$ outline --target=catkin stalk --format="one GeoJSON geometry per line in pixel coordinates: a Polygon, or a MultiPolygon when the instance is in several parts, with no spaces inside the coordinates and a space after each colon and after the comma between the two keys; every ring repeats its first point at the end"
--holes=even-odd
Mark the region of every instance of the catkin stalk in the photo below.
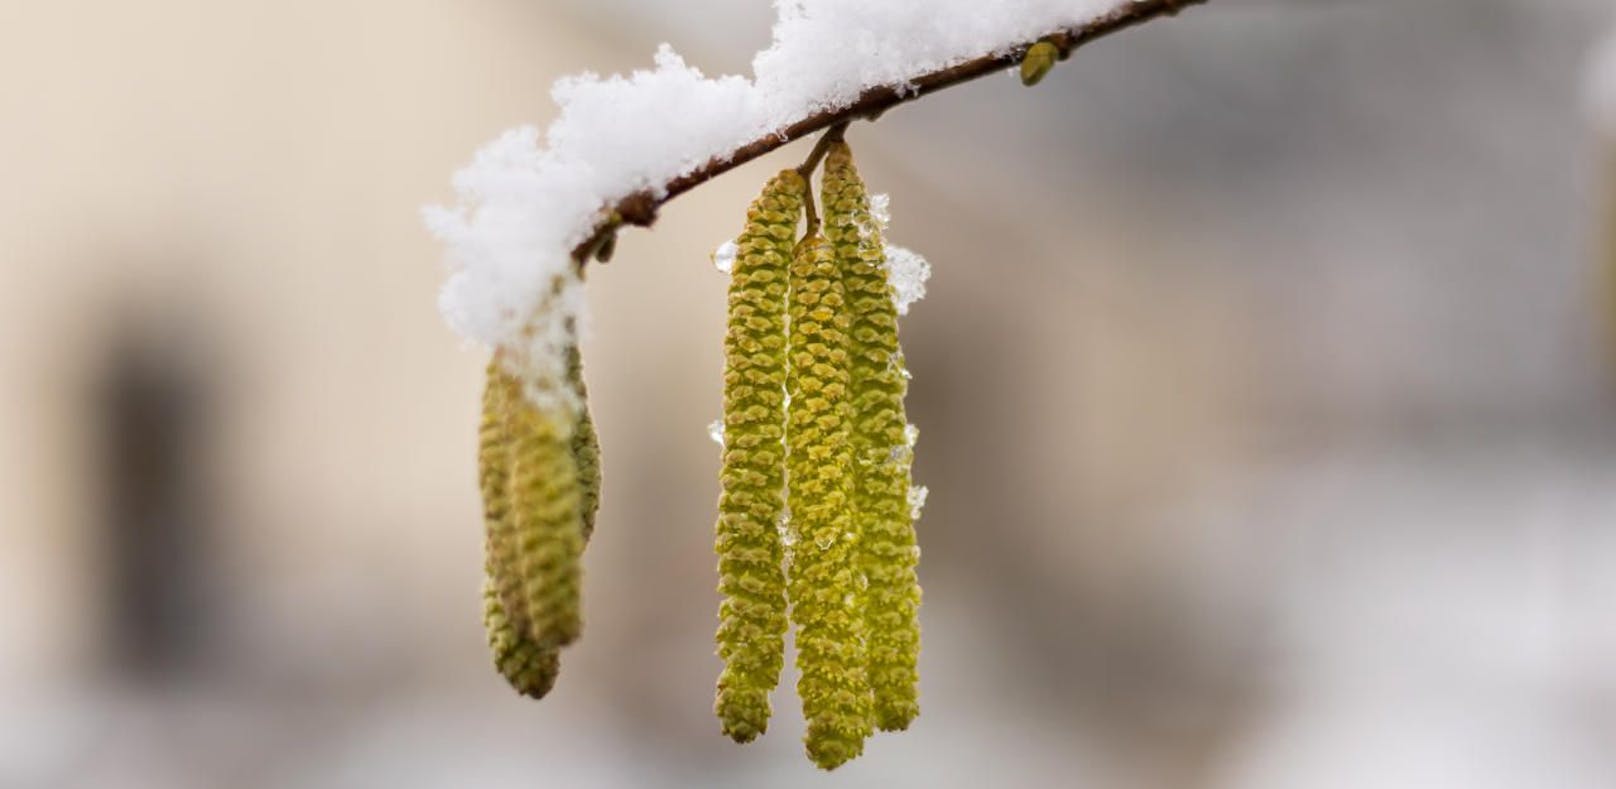
{"type": "Polygon", "coordinates": [[[858,566],[868,582],[861,600],[867,636],[867,659],[876,726],[887,731],[904,730],[918,714],[917,669],[920,635],[917,615],[921,597],[916,572],[918,553],[908,497],[913,453],[906,436],[907,419],[903,402],[907,388],[898,336],[898,316],[886,274],[882,238],[869,213],[868,196],[846,143],[836,142],[827,151],[823,180],[824,228],[842,272],[851,324],[848,343],[851,377],[853,476],[853,508],[860,536],[858,566]]]}
{"type": "Polygon", "coordinates": [[[783,550],[780,534],[784,503],[784,396],[786,381],[786,306],[789,262],[807,183],[795,170],[785,170],[772,179],[750,208],[731,276],[725,344],[724,401],[724,445],[715,549],[719,559],[721,601],[716,642],[724,667],[718,679],[715,708],[723,733],[738,742],[748,742],[765,732],[771,712],[769,694],[777,686],[784,659],[783,637],[787,626],[783,550]]]}
{"type": "Polygon", "coordinates": [[[860,754],[871,725],[870,694],[862,645],[863,622],[857,601],[857,532],[850,507],[852,450],[849,440],[850,403],[847,342],[848,320],[841,276],[830,243],[816,233],[800,242],[791,266],[787,444],[788,503],[793,541],[788,572],[792,619],[796,626],[797,663],[801,676],[797,687],[807,724],[805,742],[809,758],[823,769],[831,769],[860,754]]]}

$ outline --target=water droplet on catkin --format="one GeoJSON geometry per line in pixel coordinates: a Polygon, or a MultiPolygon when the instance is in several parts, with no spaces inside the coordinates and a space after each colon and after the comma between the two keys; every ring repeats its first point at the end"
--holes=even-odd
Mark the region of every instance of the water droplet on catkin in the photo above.
{"type": "Polygon", "coordinates": [[[726,275],[732,272],[734,264],[739,252],[739,248],[735,241],[731,240],[723,243],[712,253],[711,259],[716,270],[726,275]]]}

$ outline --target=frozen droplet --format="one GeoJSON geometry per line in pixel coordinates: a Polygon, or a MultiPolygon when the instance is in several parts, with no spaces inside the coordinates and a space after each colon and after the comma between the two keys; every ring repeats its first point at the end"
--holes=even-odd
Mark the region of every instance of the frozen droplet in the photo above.
{"type": "Polygon", "coordinates": [[[909,491],[908,496],[908,502],[910,509],[911,520],[918,520],[921,512],[926,502],[929,492],[926,486],[912,486],[909,491]]]}
{"type": "Polygon", "coordinates": [[[731,240],[723,243],[712,253],[711,259],[715,268],[721,273],[728,274],[732,272],[735,260],[738,255],[739,249],[735,241],[731,240]]]}
{"type": "Polygon", "coordinates": [[[724,445],[725,433],[725,427],[722,419],[716,419],[708,425],[707,431],[710,439],[722,447],[724,445]]]}
{"type": "Polygon", "coordinates": [[[884,231],[890,223],[891,218],[890,211],[890,195],[883,193],[878,193],[869,196],[869,212],[878,229],[884,231]]]}
{"type": "Polygon", "coordinates": [[[894,302],[899,315],[906,315],[910,305],[924,297],[926,293],[926,284],[931,274],[931,268],[928,262],[920,255],[908,249],[894,245],[888,244],[885,249],[888,280],[892,288],[894,302]]]}
{"type": "Polygon", "coordinates": [[[904,433],[906,445],[910,448],[916,447],[919,435],[919,428],[915,425],[911,423],[905,426],[904,433]]]}
{"type": "Polygon", "coordinates": [[[903,379],[912,381],[913,375],[906,366],[899,366],[899,372],[903,379]]]}

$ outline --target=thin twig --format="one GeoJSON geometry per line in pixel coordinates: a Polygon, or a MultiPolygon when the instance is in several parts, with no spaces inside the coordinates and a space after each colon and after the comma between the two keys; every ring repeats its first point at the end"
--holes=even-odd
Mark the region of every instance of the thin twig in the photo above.
{"type": "Polygon", "coordinates": [[[851,120],[843,120],[833,126],[819,138],[808,157],[797,169],[798,173],[806,179],[810,177],[828,150],[830,144],[842,140],[851,120]]]}
{"type": "Polygon", "coordinates": [[[805,236],[813,236],[819,228],[820,223],[811,187],[811,177],[833,142],[841,141],[850,122],[845,120],[832,127],[819,138],[806,160],[796,169],[798,173],[810,185],[803,193],[806,218],[805,236]]]}
{"type": "Polygon", "coordinates": [[[896,105],[1017,65],[1032,44],[1047,37],[1056,41],[1064,56],[1084,44],[1159,17],[1174,16],[1182,9],[1208,0],[1137,0],[1079,27],[1053,31],[999,54],[981,57],[915,78],[903,86],[878,86],[865,90],[855,101],[843,108],[815,113],[785,127],[781,131],[747,143],[726,156],[717,157],[689,173],[669,181],[660,196],[650,191],[635,192],[602,211],[602,219],[590,237],[573,249],[573,256],[581,267],[607,234],[616,231],[616,226],[606,220],[615,212],[621,224],[649,227],[655,222],[660,205],[722,174],[793,142],[834,126],[860,119],[872,120],[896,105]]]}
{"type": "Polygon", "coordinates": [[[814,236],[819,229],[820,223],[810,181],[805,187],[803,193],[803,200],[805,216],[805,225],[804,234],[805,238],[814,236]]]}

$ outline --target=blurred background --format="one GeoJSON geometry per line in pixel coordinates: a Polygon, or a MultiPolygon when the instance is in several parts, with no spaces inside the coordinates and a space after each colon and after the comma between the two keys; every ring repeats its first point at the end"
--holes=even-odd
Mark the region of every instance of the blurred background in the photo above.
{"type": "Polygon", "coordinates": [[[800,143],[669,204],[656,230],[627,232],[612,264],[592,271],[588,374],[605,455],[605,502],[586,559],[586,630],[551,697],[538,704],[514,696],[489,666],[480,626],[481,527],[472,465],[483,352],[458,342],[435,314],[441,252],[420,227],[418,206],[451,199],[449,174],[503,128],[549,120],[548,84],[563,73],[641,68],[664,39],[708,73],[745,72],[773,17],[762,0],[283,0],[7,3],[0,16],[0,787],[1064,786],[1214,789],[1611,787],[1616,784],[1616,289],[1616,134],[1596,130],[1584,91],[1595,46],[1616,21],[1608,0],[1224,0],[1087,47],[1033,91],[1004,76],[948,91],[849,132],[872,188],[893,194],[892,240],[930,257],[931,293],[904,322],[924,510],[922,716],[908,733],[875,737],[862,758],[827,776],[805,762],[790,669],[769,737],[743,749],[720,737],[712,715],[717,450],[705,430],[718,414],[725,279],[708,261],[767,174],[802,158],[800,143]]]}

